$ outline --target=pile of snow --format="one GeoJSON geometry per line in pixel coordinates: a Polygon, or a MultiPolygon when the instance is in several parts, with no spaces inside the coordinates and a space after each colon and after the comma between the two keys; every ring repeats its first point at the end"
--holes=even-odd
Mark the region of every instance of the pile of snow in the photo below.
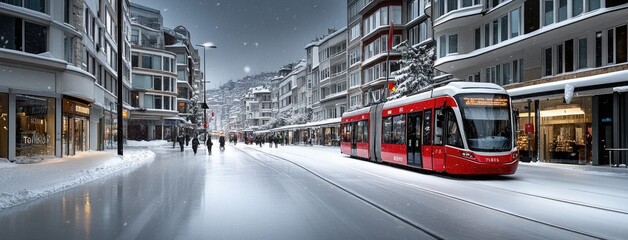
{"type": "Polygon", "coordinates": [[[169,145],[173,144],[165,140],[143,141],[145,140],[139,141],[127,140],[126,145],[126,146],[137,147],[151,147],[160,146],[169,145]]]}
{"type": "Polygon", "coordinates": [[[0,161],[0,205],[0,210],[19,204],[46,196],[102,177],[123,169],[134,167],[138,167],[154,160],[155,155],[152,151],[146,150],[126,150],[123,157],[117,156],[115,151],[90,151],[81,153],[75,156],[51,159],[45,159],[41,162],[37,164],[24,164],[20,165],[6,161],[0,161]]]}
{"type": "Polygon", "coordinates": [[[39,163],[47,159],[53,159],[56,157],[52,156],[35,156],[31,157],[17,157],[15,163],[20,164],[28,164],[39,163]]]}
{"type": "Polygon", "coordinates": [[[0,168],[8,168],[13,167],[16,165],[14,164],[10,163],[8,159],[4,158],[0,158],[0,168]]]}

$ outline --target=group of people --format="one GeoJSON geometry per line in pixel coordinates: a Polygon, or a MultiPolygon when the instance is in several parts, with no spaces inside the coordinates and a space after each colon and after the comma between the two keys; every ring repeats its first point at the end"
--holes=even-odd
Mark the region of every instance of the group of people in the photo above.
{"type": "MultiPolygon", "coordinates": [[[[179,135],[177,138],[177,142],[179,143],[181,151],[182,153],[184,150],[184,143],[186,147],[187,145],[188,147],[190,140],[190,136],[187,134],[183,135],[179,135]]],[[[196,135],[191,139],[192,143],[192,149],[195,155],[197,153],[200,142],[198,134],[194,134],[196,135]]],[[[211,135],[207,134],[205,144],[209,153],[211,153],[212,149],[213,143],[211,139],[211,135]]],[[[220,151],[224,151],[225,147],[225,138],[222,134],[219,138],[220,151]]]]}
{"type": "Polygon", "coordinates": [[[252,144],[252,142],[256,142],[254,143],[259,146],[262,147],[264,143],[268,142],[271,149],[274,143],[275,148],[278,148],[279,143],[283,144],[284,139],[282,135],[273,135],[265,136],[257,135],[259,136],[251,137],[249,139],[249,144],[252,144]]]}

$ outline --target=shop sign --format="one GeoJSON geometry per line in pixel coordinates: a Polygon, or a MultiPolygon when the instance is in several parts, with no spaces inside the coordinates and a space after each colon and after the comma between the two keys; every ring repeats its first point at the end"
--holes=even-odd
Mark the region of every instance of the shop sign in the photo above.
{"type": "Polygon", "coordinates": [[[526,123],[525,126],[525,133],[534,133],[534,125],[531,123],[526,123]]]}
{"type": "Polygon", "coordinates": [[[50,141],[50,136],[37,133],[32,133],[34,134],[23,134],[21,137],[21,142],[24,144],[33,145],[31,144],[40,145],[45,145],[49,143],[50,141]]]}
{"type": "Polygon", "coordinates": [[[78,105],[75,105],[75,113],[80,114],[86,115],[89,116],[90,114],[90,109],[91,108],[78,105]]]}

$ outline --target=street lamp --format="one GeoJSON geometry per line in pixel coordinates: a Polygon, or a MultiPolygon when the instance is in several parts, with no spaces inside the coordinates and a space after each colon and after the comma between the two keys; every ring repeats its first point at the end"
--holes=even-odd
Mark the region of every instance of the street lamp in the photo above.
{"type": "Polygon", "coordinates": [[[208,108],[208,106],[206,102],[206,82],[207,84],[206,75],[207,75],[206,68],[206,51],[209,47],[214,49],[218,47],[209,42],[205,42],[207,43],[200,44],[196,44],[196,46],[203,47],[204,49],[203,54],[204,56],[203,65],[203,99],[204,101],[202,107],[204,112],[203,119],[203,125],[206,131],[207,131],[207,114],[206,112],[208,108]]]}

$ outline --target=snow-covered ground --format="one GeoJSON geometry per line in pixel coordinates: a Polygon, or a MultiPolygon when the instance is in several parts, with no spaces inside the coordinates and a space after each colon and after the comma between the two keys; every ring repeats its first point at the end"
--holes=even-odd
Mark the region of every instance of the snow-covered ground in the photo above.
{"type": "Polygon", "coordinates": [[[126,142],[126,146],[137,147],[151,147],[168,145],[172,145],[172,143],[165,140],[161,140],[145,141],[139,141],[127,140],[126,142]]]}
{"type": "Polygon", "coordinates": [[[85,183],[94,180],[123,169],[134,167],[153,161],[155,154],[149,150],[139,150],[125,150],[123,158],[117,156],[115,151],[90,151],[81,153],[71,157],[45,159],[37,164],[21,164],[11,163],[5,160],[0,159],[0,210],[22,203],[29,201],[85,183]]]}

